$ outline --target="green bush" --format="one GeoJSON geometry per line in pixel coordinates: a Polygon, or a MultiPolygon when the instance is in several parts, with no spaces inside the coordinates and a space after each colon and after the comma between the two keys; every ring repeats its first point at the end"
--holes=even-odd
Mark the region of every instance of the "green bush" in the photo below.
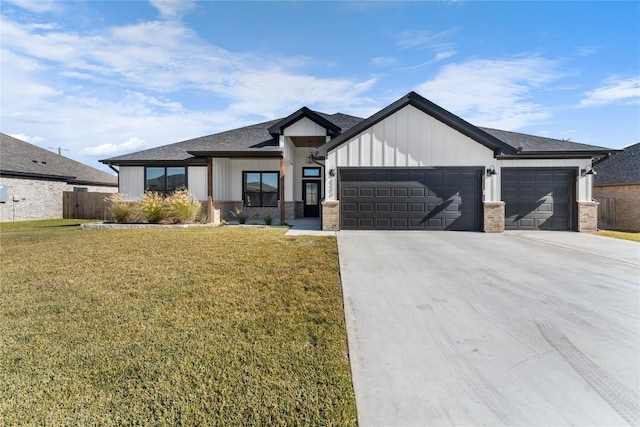
{"type": "Polygon", "coordinates": [[[158,223],[166,217],[165,201],[162,195],[156,192],[145,192],[143,199],[139,203],[142,214],[149,223],[158,223]]]}
{"type": "Polygon", "coordinates": [[[168,211],[169,218],[177,223],[194,223],[200,214],[202,207],[200,202],[190,195],[189,191],[185,189],[176,191],[165,200],[168,211]]]}

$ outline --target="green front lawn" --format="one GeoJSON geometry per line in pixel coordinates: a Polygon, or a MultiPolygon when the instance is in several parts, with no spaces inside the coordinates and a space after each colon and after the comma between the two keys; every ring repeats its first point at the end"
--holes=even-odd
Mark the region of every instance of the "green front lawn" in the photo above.
{"type": "Polygon", "coordinates": [[[55,222],[35,227],[1,226],[0,243],[2,270],[0,286],[0,419],[6,425],[355,425],[356,418],[345,334],[336,241],[328,237],[287,237],[282,229],[216,228],[115,230],[85,230],[55,222]]]}

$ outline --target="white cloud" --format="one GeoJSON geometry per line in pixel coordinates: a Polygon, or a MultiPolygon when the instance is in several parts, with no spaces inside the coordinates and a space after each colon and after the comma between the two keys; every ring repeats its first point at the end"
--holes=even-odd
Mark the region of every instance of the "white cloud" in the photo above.
{"type": "Polygon", "coordinates": [[[115,153],[128,152],[141,149],[147,144],[143,139],[134,136],[122,143],[116,144],[107,143],[98,145],[99,146],[88,147],[81,151],[81,154],[85,154],[95,156],[100,156],[111,155],[115,153]]]}
{"type": "Polygon", "coordinates": [[[376,57],[371,59],[371,64],[382,68],[396,65],[398,62],[397,58],[393,57],[376,57]]]}
{"type": "Polygon", "coordinates": [[[29,136],[22,133],[18,133],[9,135],[17,139],[28,142],[32,144],[38,144],[44,141],[44,138],[39,136],[29,136]]]}
{"type": "Polygon", "coordinates": [[[616,103],[629,104],[640,104],[640,77],[633,77],[625,79],[614,76],[606,80],[601,87],[597,88],[586,93],[586,98],[580,101],[580,106],[597,106],[616,103]]]}
{"type": "Polygon", "coordinates": [[[451,29],[435,33],[424,30],[408,30],[403,32],[398,35],[396,44],[399,48],[404,49],[420,47],[438,48],[446,50],[453,44],[448,42],[444,42],[443,39],[447,39],[456,33],[458,29],[451,29]]]}
{"type": "Polygon", "coordinates": [[[536,89],[562,77],[555,61],[534,56],[509,59],[481,59],[444,66],[435,78],[418,86],[417,91],[438,104],[476,125],[512,130],[520,128],[550,116],[550,112],[542,106],[532,101],[536,89]]]}
{"type": "Polygon", "coordinates": [[[192,10],[196,6],[194,1],[186,0],[150,0],[149,3],[158,10],[163,17],[170,18],[177,18],[182,16],[192,10]]]}
{"type": "Polygon", "coordinates": [[[9,3],[31,12],[37,13],[52,12],[58,12],[62,11],[63,7],[63,2],[51,0],[3,0],[3,2],[9,3]]]}

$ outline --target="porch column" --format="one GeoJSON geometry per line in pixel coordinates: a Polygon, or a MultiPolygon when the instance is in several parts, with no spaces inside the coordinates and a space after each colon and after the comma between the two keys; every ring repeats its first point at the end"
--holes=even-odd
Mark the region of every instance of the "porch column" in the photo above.
{"type": "Polygon", "coordinates": [[[280,224],[283,224],[285,221],[285,162],[284,157],[281,157],[280,160],[280,216],[280,224]]]}
{"type": "Polygon", "coordinates": [[[209,224],[214,222],[213,195],[213,162],[212,157],[207,157],[207,211],[208,218],[207,220],[209,224]]]}

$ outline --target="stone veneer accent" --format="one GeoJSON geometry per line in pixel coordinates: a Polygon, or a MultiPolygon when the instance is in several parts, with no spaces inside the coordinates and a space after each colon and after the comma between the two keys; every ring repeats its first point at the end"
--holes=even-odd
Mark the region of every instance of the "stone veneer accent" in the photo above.
{"type": "MultiPolygon", "coordinates": [[[[218,222],[222,219],[229,221],[235,221],[234,213],[238,210],[242,210],[246,218],[247,223],[254,221],[262,221],[265,214],[271,214],[274,223],[279,223],[280,217],[280,207],[243,207],[243,201],[214,201],[214,210],[218,215],[218,222]]],[[[291,220],[303,217],[303,202],[299,201],[289,201],[285,203],[285,220],[291,220]]]]}
{"type": "Polygon", "coordinates": [[[322,230],[329,231],[338,231],[340,228],[340,205],[339,201],[323,201],[322,204],[322,230]]]}
{"type": "Polygon", "coordinates": [[[502,201],[498,201],[494,202],[484,202],[484,225],[483,232],[495,232],[499,233],[504,231],[505,227],[505,203],[502,201]]]}
{"type": "Polygon", "coordinates": [[[614,199],[615,207],[615,226],[617,229],[633,231],[640,231],[640,184],[628,184],[624,185],[598,185],[593,187],[593,196],[595,199],[604,198],[610,198],[614,199]]]}
{"type": "Polygon", "coordinates": [[[578,202],[578,232],[590,232],[592,233],[597,231],[598,208],[599,202],[578,202]]]}

